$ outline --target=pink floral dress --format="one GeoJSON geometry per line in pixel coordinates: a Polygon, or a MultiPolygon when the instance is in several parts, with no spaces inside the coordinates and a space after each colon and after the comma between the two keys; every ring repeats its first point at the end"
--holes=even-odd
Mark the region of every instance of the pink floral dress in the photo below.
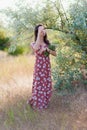
{"type": "MultiPolygon", "coordinates": [[[[52,84],[51,73],[51,69],[50,58],[49,56],[45,56],[43,52],[42,54],[39,53],[39,49],[41,49],[42,45],[40,45],[38,50],[36,51],[35,52],[35,60],[36,58],[35,62],[33,74],[33,78],[32,89],[32,95],[30,99],[29,98],[28,102],[32,107],[40,109],[47,108],[51,98],[52,92],[52,84]]],[[[33,45],[36,43],[31,43],[31,46],[33,50],[33,45]]],[[[43,46],[45,47],[48,45],[43,46]]]]}

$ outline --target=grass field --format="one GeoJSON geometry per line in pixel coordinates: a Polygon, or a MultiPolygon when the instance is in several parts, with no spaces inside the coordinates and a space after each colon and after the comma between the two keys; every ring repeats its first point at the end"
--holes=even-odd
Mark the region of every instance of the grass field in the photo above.
{"type": "MultiPolygon", "coordinates": [[[[0,130],[87,130],[87,94],[83,89],[79,89],[77,93],[75,95],[61,96],[57,95],[56,90],[55,92],[53,88],[53,93],[49,107],[44,111],[42,113],[40,112],[35,111],[26,103],[27,99],[31,96],[32,83],[33,75],[33,70],[35,58],[34,55],[28,55],[15,57],[9,56],[1,51],[0,52],[0,130]]],[[[51,62],[52,64],[52,59],[51,62]]]]}

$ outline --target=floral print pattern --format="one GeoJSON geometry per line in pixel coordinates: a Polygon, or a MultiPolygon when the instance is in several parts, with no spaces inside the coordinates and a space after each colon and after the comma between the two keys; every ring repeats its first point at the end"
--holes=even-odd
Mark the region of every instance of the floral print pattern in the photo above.
{"type": "MultiPolygon", "coordinates": [[[[51,98],[52,92],[52,84],[51,73],[51,69],[50,58],[49,56],[45,56],[43,52],[41,53],[39,53],[40,48],[41,50],[42,45],[40,45],[38,50],[36,51],[35,52],[35,58],[36,58],[34,67],[33,76],[32,91],[32,95],[30,99],[28,101],[31,106],[39,109],[47,108],[51,98]]],[[[31,43],[31,46],[33,50],[33,45],[36,43],[31,43]]],[[[43,46],[45,47],[48,45],[43,46]]]]}

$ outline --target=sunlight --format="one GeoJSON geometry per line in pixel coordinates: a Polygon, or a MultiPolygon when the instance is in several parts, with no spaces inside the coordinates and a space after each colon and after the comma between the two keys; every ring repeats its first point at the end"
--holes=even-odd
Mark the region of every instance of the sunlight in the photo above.
{"type": "MultiPolygon", "coordinates": [[[[0,0],[0,11],[1,9],[6,9],[8,7],[14,8],[14,4],[15,4],[15,2],[17,2],[18,0],[9,0],[7,1],[7,0],[0,0]]],[[[39,4],[42,4],[43,3],[44,4],[45,0],[43,1],[43,0],[32,0],[32,1],[31,0],[25,0],[30,5],[35,8],[36,5],[39,3],[39,4]]],[[[69,5],[72,2],[72,0],[69,1],[68,0],[61,0],[62,4],[63,4],[65,10],[69,7],[69,5]]],[[[52,2],[56,0],[52,0],[52,2]]],[[[74,1],[74,0],[73,1],[74,1]]]]}
{"type": "MultiPolygon", "coordinates": [[[[0,0],[0,10],[3,10],[8,8],[9,7],[13,9],[15,9],[15,3],[17,2],[18,4],[18,1],[21,2],[18,0],[0,0]]],[[[36,8],[39,3],[40,7],[44,6],[44,4],[46,0],[42,1],[44,0],[31,0],[33,1],[29,0],[21,0],[25,2],[24,3],[28,4],[30,6],[34,9],[36,8]]],[[[62,5],[60,6],[63,6],[64,10],[66,11],[69,7],[70,4],[76,0],[69,0],[71,1],[65,0],[61,0],[62,5]]],[[[6,18],[7,18],[4,14],[0,12],[0,18],[1,20],[4,24],[4,26],[7,26],[7,22],[6,18]]],[[[54,1],[56,0],[52,0],[52,2],[54,1]]]]}
{"type": "Polygon", "coordinates": [[[7,0],[9,1],[4,0],[0,0],[0,9],[4,9],[8,7],[11,7],[13,5],[13,1],[15,0],[7,0]]]}

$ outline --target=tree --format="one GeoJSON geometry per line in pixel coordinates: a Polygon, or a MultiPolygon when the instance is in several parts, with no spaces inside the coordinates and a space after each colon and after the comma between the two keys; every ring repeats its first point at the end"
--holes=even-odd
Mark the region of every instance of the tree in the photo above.
{"type": "Polygon", "coordinates": [[[80,1],[77,0],[70,8],[69,10],[71,23],[71,27],[70,28],[72,31],[73,32],[72,37],[75,42],[77,41],[77,45],[78,43],[79,45],[82,50],[82,59],[83,59],[82,63],[86,65],[87,68],[87,7],[86,9],[87,5],[87,1],[86,0],[82,1],[84,0],[78,0],[80,1]]]}

